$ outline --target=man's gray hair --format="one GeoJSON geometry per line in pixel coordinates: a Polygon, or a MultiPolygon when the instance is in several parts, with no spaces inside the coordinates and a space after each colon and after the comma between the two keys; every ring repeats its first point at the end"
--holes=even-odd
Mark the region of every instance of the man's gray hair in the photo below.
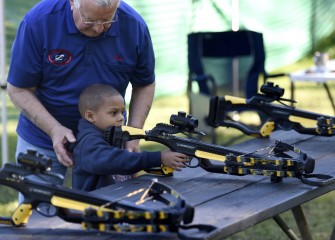
{"type": "MultiPolygon", "coordinates": [[[[95,1],[96,5],[99,6],[110,8],[112,8],[114,6],[115,2],[118,2],[117,8],[120,4],[121,0],[92,0],[95,1]]],[[[80,5],[81,0],[74,0],[74,4],[77,9],[78,7],[79,9],[80,5]]]]}

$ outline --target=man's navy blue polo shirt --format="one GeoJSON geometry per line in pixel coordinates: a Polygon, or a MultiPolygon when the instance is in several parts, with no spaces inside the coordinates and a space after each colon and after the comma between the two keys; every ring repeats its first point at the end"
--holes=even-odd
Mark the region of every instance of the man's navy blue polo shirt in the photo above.
{"type": "MultiPolygon", "coordinates": [[[[80,116],[78,109],[78,98],[81,92],[85,87],[94,83],[101,83],[110,84],[124,96],[129,82],[134,86],[144,86],[155,82],[154,70],[155,60],[150,34],[144,20],[128,5],[122,1],[117,11],[118,21],[113,23],[109,29],[99,37],[87,37],[78,31],[74,22],[69,0],[43,0],[30,10],[21,22],[12,49],[11,64],[8,77],[8,83],[20,88],[36,87],[36,95],[47,110],[63,125],[77,132],[77,126],[80,116]]],[[[28,142],[39,147],[52,149],[52,144],[49,137],[21,114],[19,120],[17,131],[20,136],[28,142]]]]}

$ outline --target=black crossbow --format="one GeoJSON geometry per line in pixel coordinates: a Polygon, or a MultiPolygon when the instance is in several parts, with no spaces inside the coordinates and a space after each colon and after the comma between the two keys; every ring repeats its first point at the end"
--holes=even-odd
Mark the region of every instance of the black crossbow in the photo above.
{"type": "Polygon", "coordinates": [[[57,216],[69,222],[76,223],[81,223],[85,229],[95,229],[100,231],[137,232],[150,232],[154,233],[169,232],[178,232],[183,223],[188,224],[192,222],[194,209],[172,188],[156,180],[151,181],[148,187],[139,189],[122,197],[117,199],[96,194],[67,188],[61,185],[64,178],[60,175],[49,172],[52,160],[50,160],[32,150],[25,154],[21,153],[18,157],[18,164],[8,163],[0,170],[0,185],[7,186],[21,192],[24,196],[24,200],[17,208],[14,212],[11,217],[0,217],[0,224],[4,224],[13,225],[19,227],[27,224],[33,209],[47,217],[57,216]],[[139,199],[134,203],[129,201],[125,201],[126,198],[135,198],[139,199]],[[150,202],[150,206],[146,206],[145,202],[150,202]]]}
{"type": "Polygon", "coordinates": [[[224,126],[225,127],[232,127],[240,130],[245,134],[257,137],[269,137],[274,130],[294,130],[303,134],[307,134],[327,136],[331,136],[335,135],[335,117],[297,109],[295,107],[285,104],[285,102],[295,103],[295,100],[282,98],[285,90],[269,81],[267,84],[263,84],[261,88],[261,94],[257,94],[249,99],[245,99],[233,96],[216,97],[212,97],[210,101],[210,107],[208,119],[208,124],[214,127],[224,126]],[[246,113],[249,115],[243,120],[242,113],[246,113]],[[254,116],[254,122],[253,120],[251,116],[254,116]]]}
{"type": "MultiPolygon", "coordinates": [[[[271,181],[275,182],[279,182],[285,177],[293,177],[298,178],[306,184],[320,186],[327,185],[335,181],[333,177],[320,174],[312,174],[316,161],[305,153],[294,147],[281,141],[277,141],[274,147],[271,147],[271,155],[263,155],[255,153],[247,153],[234,150],[227,147],[211,144],[200,141],[194,139],[177,136],[178,133],[183,133],[187,135],[194,134],[203,134],[201,131],[197,130],[198,120],[184,112],[179,112],[178,115],[171,115],[170,120],[170,124],[159,123],[151,130],[144,130],[127,126],[117,127],[110,127],[105,130],[105,139],[112,145],[116,147],[123,148],[125,141],[137,139],[142,139],[159,143],[165,145],[172,151],[182,153],[189,156],[193,159],[198,159],[197,165],[185,164],[189,167],[200,167],[209,172],[236,175],[240,175],[253,174],[258,175],[271,176],[271,181]],[[210,160],[218,161],[224,164],[215,164],[210,160]],[[290,152],[296,155],[294,158],[286,153],[290,152]]],[[[173,175],[173,169],[169,168],[165,166],[161,166],[161,168],[148,170],[151,174],[173,175]]]]}

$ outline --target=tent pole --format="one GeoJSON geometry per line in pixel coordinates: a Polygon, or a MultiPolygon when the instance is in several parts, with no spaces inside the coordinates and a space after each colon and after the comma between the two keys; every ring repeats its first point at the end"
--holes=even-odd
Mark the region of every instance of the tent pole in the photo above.
{"type": "Polygon", "coordinates": [[[1,1],[0,10],[0,77],[1,87],[0,92],[1,90],[2,108],[1,114],[2,132],[2,145],[1,150],[2,148],[2,165],[3,165],[8,162],[8,156],[7,135],[7,125],[6,92],[6,78],[5,80],[6,74],[5,75],[6,67],[6,51],[5,30],[5,23],[4,25],[5,18],[4,14],[5,0],[0,0],[1,1]]]}

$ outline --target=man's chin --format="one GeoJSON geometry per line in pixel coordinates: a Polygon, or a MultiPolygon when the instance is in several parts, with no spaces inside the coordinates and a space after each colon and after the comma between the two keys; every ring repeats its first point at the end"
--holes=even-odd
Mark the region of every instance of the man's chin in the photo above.
{"type": "Polygon", "coordinates": [[[97,33],[88,31],[88,32],[83,33],[85,36],[90,37],[97,37],[101,35],[101,33],[97,33]]]}

